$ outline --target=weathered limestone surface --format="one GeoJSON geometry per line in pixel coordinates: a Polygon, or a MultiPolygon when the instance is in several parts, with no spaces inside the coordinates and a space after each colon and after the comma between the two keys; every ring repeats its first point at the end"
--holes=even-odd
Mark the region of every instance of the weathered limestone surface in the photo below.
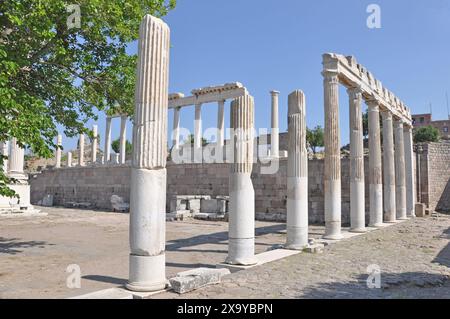
{"type": "Polygon", "coordinates": [[[382,112],[383,124],[383,168],[384,178],[383,182],[384,190],[384,221],[388,223],[396,221],[396,196],[395,173],[394,139],[393,134],[393,119],[392,114],[388,111],[382,112]]]}
{"type": "Polygon", "coordinates": [[[72,156],[72,152],[68,152],[67,155],[67,167],[72,167],[72,159],[73,161],[72,156]]]}
{"type": "Polygon", "coordinates": [[[350,201],[351,231],[354,232],[366,232],[365,221],[365,205],[364,156],[363,133],[362,102],[362,95],[359,88],[353,88],[348,90],[349,97],[350,129],[350,201]]]}
{"type": "Polygon", "coordinates": [[[141,24],[139,34],[137,78],[133,134],[133,154],[130,191],[130,260],[128,289],[136,291],[157,291],[165,288],[167,283],[165,275],[165,238],[166,192],[167,123],[168,95],[168,84],[170,33],[169,27],[161,20],[150,15],[146,15],[141,24]]]}
{"type": "Polygon", "coordinates": [[[405,160],[404,131],[403,121],[401,120],[394,120],[395,142],[395,146],[396,178],[396,203],[397,219],[402,220],[407,219],[406,206],[406,186],[405,184],[406,180],[405,173],[406,175],[405,160]]]}
{"type": "Polygon", "coordinates": [[[339,81],[337,73],[327,72],[323,72],[324,80],[325,122],[325,135],[324,139],[325,149],[325,172],[324,177],[325,199],[325,216],[326,230],[324,238],[329,239],[341,239],[341,171],[340,146],[339,111],[339,81]]]}
{"type": "Polygon", "coordinates": [[[369,110],[369,152],[370,188],[370,219],[369,226],[376,227],[383,225],[383,197],[382,174],[382,165],[381,142],[380,121],[379,106],[379,102],[375,100],[367,102],[369,110]]]}
{"type": "Polygon", "coordinates": [[[91,145],[91,163],[94,164],[97,162],[98,141],[98,127],[97,125],[93,125],[93,137],[91,145]]]}
{"type": "Polygon", "coordinates": [[[274,157],[278,157],[279,155],[279,96],[280,92],[276,91],[271,91],[271,101],[272,105],[271,110],[271,156],[274,157]]]}
{"type": "Polygon", "coordinates": [[[180,131],[179,133],[180,127],[180,108],[175,108],[177,109],[174,109],[173,130],[172,135],[173,133],[173,148],[177,150],[179,149],[180,145],[180,131]]]}
{"type": "Polygon", "coordinates": [[[308,157],[306,145],[305,96],[302,91],[295,91],[288,96],[288,124],[289,144],[287,178],[287,239],[286,248],[289,249],[301,250],[308,245],[308,157]]]}
{"type": "Polygon", "coordinates": [[[254,101],[252,96],[248,95],[238,98],[233,101],[231,105],[231,126],[234,130],[233,135],[234,160],[231,169],[229,180],[230,210],[229,217],[229,241],[228,256],[225,263],[236,265],[253,265],[257,262],[254,256],[255,216],[255,196],[251,176],[253,165],[253,143],[254,113],[254,101]]]}
{"type": "Polygon", "coordinates": [[[105,153],[105,162],[109,162],[111,159],[111,124],[112,118],[108,116],[106,119],[105,139],[104,151],[105,153]]]}
{"type": "Polygon", "coordinates": [[[176,277],[170,279],[171,286],[174,291],[180,294],[186,293],[200,288],[208,285],[220,283],[223,276],[229,275],[230,271],[226,269],[199,268],[179,273],[178,273],[176,277]]]}
{"type": "Polygon", "coordinates": [[[195,113],[194,134],[194,162],[197,163],[201,163],[202,161],[202,121],[201,112],[202,106],[201,104],[197,104],[196,106],[195,104],[195,113]]]}
{"type": "Polygon", "coordinates": [[[80,134],[79,139],[79,147],[78,164],[79,166],[83,166],[85,165],[84,154],[85,140],[85,136],[84,134],[80,134]]]}
{"type": "Polygon", "coordinates": [[[411,218],[415,216],[415,193],[414,168],[413,139],[412,128],[408,126],[405,126],[404,131],[404,138],[405,158],[405,162],[406,196],[406,209],[407,217],[411,218]]]}

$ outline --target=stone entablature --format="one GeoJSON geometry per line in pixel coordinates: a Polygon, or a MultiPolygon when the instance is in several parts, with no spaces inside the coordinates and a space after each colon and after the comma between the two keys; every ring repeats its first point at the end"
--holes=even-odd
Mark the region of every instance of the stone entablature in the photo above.
{"type": "Polygon", "coordinates": [[[405,125],[412,126],[411,110],[397,97],[390,91],[382,85],[381,81],[377,80],[365,67],[357,63],[355,57],[351,56],[345,57],[345,56],[333,53],[325,53],[323,57],[324,72],[337,73],[342,84],[349,88],[357,87],[361,89],[363,96],[365,100],[377,100],[380,105],[381,111],[390,111],[396,118],[404,120],[405,125]]]}

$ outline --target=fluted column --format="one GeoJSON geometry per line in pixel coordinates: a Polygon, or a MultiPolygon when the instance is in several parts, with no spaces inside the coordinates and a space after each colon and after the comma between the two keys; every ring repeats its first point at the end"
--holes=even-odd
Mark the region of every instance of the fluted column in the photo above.
{"type": "Polygon", "coordinates": [[[91,157],[92,164],[95,164],[97,161],[98,140],[98,127],[97,125],[93,125],[93,136],[91,148],[92,158],[91,157]]]}
{"type": "Polygon", "coordinates": [[[364,161],[363,125],[362,110],[362,94],[359,88],[353,88],[348,90],[349,100],[350,124],[350,207],[351,231],[354,232],[361,233],[366,231],[365,222],[365,184],[364,161]]]}
{"type": "Polygon", "coordinates": [[[174,109],[173,128],[173,137],[174,135],[173,142],[173,149],[178,150],[180,146],[180,112],[181,108],[176,108],[174,109]]]}
{"type": "Polygon", "coordinates": [[[405,161],[405,153],[404,136],[404,132],[403,121],[395,119],[394,123],[395,145],[395,159],[396,181],[396,205],[397,219],[402,220],[407,220],[406,203],[406,194],[405,161]]]}
{"type": "Polygon", "coordinates": [[[84,134],[80,134],[79,139],[79,155],[78,162],[79,166],[83,166],[85,165],[84,154],[85,142],[85,138],[84,134]]]}
{"type": "Polygon", "coordinates": [[[9,162],[9,177],[17,179],[26,179],[27,177],[25,173],[24,172],[24,160],[25,150],[17,144],[17,140],[16,138],[12,138],[11,143],[11,148],[9,162]]]}
{"type": "Polygon", "coordinates": [[[61,168],[61,153],[62,139],[62,135],[58,134],[57,137],[56,150],[55,154],[56,162],[55,167],[57,168],[61,168]]]}
{"type": "Polygon", "coordinates": [[[67,167],[72,167],[72,152],[68,152],[67,155],[67,167]]]}
{"type": "Polygon", "coordinates": [[[105,162],[109,162],[111,159],[111,123],[112,119],[111,117],[107,117],[106,120],[105,139],[104,149],[105,157],[105,162]]]}
{"type": "Polygon", "coordinates": [[[271,91],[271,106],[272,104],[271,113],[271,156],[274,157],[278,157],[279,155],[279,93],[281,92],[275,91],[271,91]]]}
{"type": "Polygon", "coordinates": [[[324,134],[325,154],[324,186],[325,190],[325,220],[326,226],[324,238],[336,240],[342,238],[341,229],[341,163],[340,140],[339,115],[339,81],[337,73],[329,72],[324,72],[324,96],[325,130],[324,134]]]}
{"type": "Polygon", "coordinates": [[[369,113],[369,166],[370,190],[369,188],[370,196],[370,220],[369,225],[372,227],[378,227],[383,225],[383,196],[382,173],[381,135],[380,126],[380,117],[379,102],[375,100],[372,100],[367,102],[369,113]]]}
{"type": "Polygon", "coordinates": [[[121,118],[120,140],[120,156],[119,163],[121,164],[125,164],[126,160],[126,131],[127,115],[122,115],[121,118]]]}
{"type": "Polygon", "coordinates": [[[232,146],[234,147],[234,160],[231,166],[231,170],[229,179],[230,201],[229,226],[229,243],[228,256],[225,263],[243,265],[251,265],[256,263],[254,256],[255,216],[255,198],[251,175],[253,164],[253,138],[254,116],[254,102],[253,97],[247,95],[235,99],[231,104],[231,127],[233,130],[232,146]]]}
{"type": "Polygon", "coordinates": [[[197,104],[196,106],[195,104],[195,118],[194,145],[194,162],[197,163],[202,163],[202,124],[201,109],[202,105],[201,104],[197,104]]]}
{"type": "Polygon", "coordinates": [[[218,155],[216,158],[222,159],[221,163],[223,160],[223,155],[225,143],[225,119],[224,114],[225,100],[223,100],[218,102],[218,108],[217,129],[217,146],[216,151],[220,153],[218,155]]]}
{"type": "Polygon", "coordinates": [[[413,140],[412,127],[405,125],[404,132],[405,161],[405,168],[406,190],[406,211],[407,217],[411,218],[415,217],[415,182],[415,178],[413,160],[414,156],[413,151],[413,140]]]}
{"type": "Polygon", "coordinates": [[[308,158],[306,144],[305,97],[303,91],[295,91],[288,96],[288,157],[287,180],[287,238],[286,249],[300,250],[304,248],[308,245],[308,158]]]}
{"type": "Polygon", "coordinates": [[[8,167],[9,149],[9,143],[6,141],[0,143],[0,154],[8,158],[4,158],[3,161],[2,170],[6,175],[8,172],[8,167]]]}
{"type": "Polygon", "coordinates": [[[165,263],[166,174],[167,142],[168,88],[170,33],[169,27],[162,20],[146,14],[140,26],[138,52],[137,81],[136,85],[133,136],[133,153],[130,192],[130,257],[128,289],[136,291],[156,291],[166,288],[165,263]]]}
{"type": "Polygon", "coordinates": [[[384,192],[384,221],[388,223],[392,223],[396,221],[396,196],[395,173],[394,141],[393,132],[393,120],[392,113],[389,111],[382,112],[383,124],[383,168],[384,178],[383,182],[384,192]]]}

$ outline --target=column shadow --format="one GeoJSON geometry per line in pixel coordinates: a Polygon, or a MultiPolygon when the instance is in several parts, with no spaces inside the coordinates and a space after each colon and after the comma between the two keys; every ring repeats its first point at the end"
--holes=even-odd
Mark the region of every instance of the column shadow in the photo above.
{"type": "Polygon", "coordinates": [[[21,241],[20,239],[16,238],[8,238],[0,237],[0,254],[17,255],[15,254],[23,253],[25,249],[36,247],[39,248],[45,248],[45,246],[54,245],[48,243],[44,241],[21,241]]]}

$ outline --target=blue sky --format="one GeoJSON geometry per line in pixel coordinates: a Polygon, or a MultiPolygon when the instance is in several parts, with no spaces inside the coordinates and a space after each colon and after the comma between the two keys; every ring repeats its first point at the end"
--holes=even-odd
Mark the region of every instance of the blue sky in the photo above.
{"type": "MultiPolygon", "coordinates": [[[[308,126],[323,125],[323,92],[321,70],[322,53],[329,52],[353,55],[379,79],[390,90],[405,102],[416,113],[428,112],[432,102],[434,119],[447,119],[445,92],[450,92],[450,0],[373,0],[369,1],[353,0],[318,0],[312,1],[294,0],[178,0],[177,7],[164,18],[171,28],[170,92],[182,92],[188,95],[193,88],[238,81],[244,84],[255,98],[255,123],[257,128],[270,127],[270,90],[280,90],[280,130],[285,131],[287,127],[287,95],[295,89],[301,89],[306,93],[308,126]],[[369,29],[365,23],[369,15],[366,11],[368,4],[378,4],[381,8],[382,29],[369,29]]],[[[345,89],[341,87],[340,106],[342,143],[348,143],[348,100],[345,89]]],[[[203,128],[215,127],[217,119],[217,104],[203,106],[203,128]]],[[[193,131],[194,106],[181,111],[181,125],[193,131]]],[[[76,139],[64,139],[65,149],[76,147],[76,139]]],[[[113,139],[119,136],[120,120],[113,123],[113,139]]],[[[104,117],[101,114],[98,125],[102,140],[104,136],[104,117]]],[[[229,102],[226,111],[226,126],[229,126],[229,102]]],[[[172,128],[172,110],[169,114],[169,128],[172,128]]],[[[137,45],[131,44],[129,52],[135,52],[137,45]]],[[[131,141],[131,123],[128,127],[128,137],[131,141]]]]}

